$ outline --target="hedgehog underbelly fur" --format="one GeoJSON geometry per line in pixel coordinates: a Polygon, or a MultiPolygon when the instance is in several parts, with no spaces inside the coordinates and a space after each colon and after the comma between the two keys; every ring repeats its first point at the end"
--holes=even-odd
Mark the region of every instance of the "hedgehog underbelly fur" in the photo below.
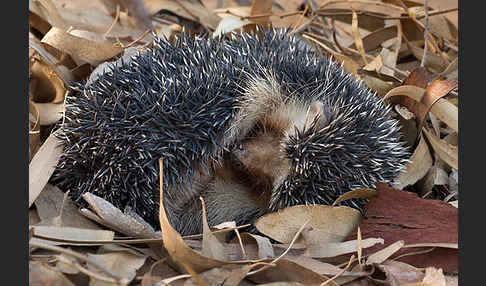
{"type": "MultiPolygon", "coordinates": [[[[119,60],[86,84],[78,86],[74,94],[66,98],[65,118],[59,133],[64,145],[64,151],[51,181],[70,194],[79,204],[81,193],[91,192],[106,199],[122,210],[129,207],[158,229],[159,158],[163,158],[164,203],[171,224],[183,235],[201,232],[201,204],[198,196],[204,197],[210,226],[233,219],[239,224],[250,223],[263,214],[296,204],[331,204],[341,194],[352,189],[373,187],[376,182],[390,182],[398,175],[408,160],[409,154],[400,133],[397,121],[391,118],[389,106],[334,62],[318,55],[285,30],[262,30],[259,38],[245,33],[232,40],[182,34],[172,43],[156,38],[152,47],[130,58],[119,60]]],[[[364,203],[358,199],[341,203],[359,209],[364,203]]]]}

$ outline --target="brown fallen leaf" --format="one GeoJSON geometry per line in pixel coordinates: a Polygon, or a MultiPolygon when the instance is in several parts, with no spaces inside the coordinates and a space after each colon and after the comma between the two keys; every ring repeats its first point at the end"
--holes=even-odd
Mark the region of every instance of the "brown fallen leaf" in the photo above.
{"type": "MultiPolygon", "coordinates": [[[[251,9],[250,15],[255,16],[253,15],[270,14],[272,10],[272,2],[274,1],[264,0],[254,0],[251,9]]],[[[253,22],[260,25],[268,25],[269,23],[269,16],[265,16],[267,17],[263,17],[253,18],[252,21],[253,22]]]]}
{"type": "Polygon", "coordinates": [[[33,96],[32,100],[35,102],[39,102],[48,103],[46,102],[58,103],[63,102],[66,92],[66,88],[62,80],[54,71],[48,64],[43,61],[38,60],[33,63],[31,70],[32,76],[37,82],[35,90],[33,96]]]}
{"type": "Polygon", "coordinates": [[[206,211],[204,201],[202,197],[200,198],[202,205],[202,214],[203,232],[202,247],[201,254],[206,257],[224,261],[228,259],[224,251],[223,243],[218,240],[216,236],[212,233],[209,227],[207,220],[206,211]]]}
{"type": "MultiPolygon", "coordinates": [[[[234,286],[241,285],[243,286],[248,285],[253,285],[253,283],[243,280],[246,276],[246,274],[254,267],[251,265],[241,265],[237,266],[233,265],[231,267],[225,266],[227,267],[214,268],[206,271],[200,274],[201,280],[205,282],[205,285],[215,285],[234,286]]],[[[198,285],[202,285],[197,283],[192,279],[187,279],[183,286],[198,285]]]]}
{"type": "MultiPolygon", "coordinates": [[[[275,265],[263,271],[249,276],[248,279],[256,283],[260,284],[276,282],[281,281],[293,282],[297,282],[301,283],[305,285],[318,285],[329,280],[329,278],[323,275],[319,274],[296,263],[290,261],[286,259],[279,259],[275,264],[275,265]]],[[[338,286],[337,282],[331,281],[325,285],[334,286],[338,286]]]]}
{"type": "Polygon", "coordinates": [[[41,126],[54,124],[56,123],[62,118],[64,110],[64,103],[34,103],[34,104],[39,112],[40,117],[40,121],[39,122],[41,126]]]}
{"type": "Polygon", "coordinates": [[[199,284],[201,281],[197,274],[198,273],[214,268],[222,266],[230,262],[219,261],[215,259],[206,257],[193,250],[188,246],[186,244],[180,235],[171,225],[166,215],[166,214],[163,202],[163,161],[161,157],[159,161],[160,183],[160,202],[159,218],[161,226],[163,242],[164,247],[167,251],[171,258],[176,263],[192,276],[199,284]]]}
{"type": "Polygon", "coordinates": [[[120,210],[107,201],[91,193],[84,193],[82,197],[96,214],[101,223],[128,236],[139,238],[160,238],[149,224],[126,214],[125,214],[120,210]]]}
{"type": "Polygon", "coordinates": [[[409,185],[412,185],[425,176],[431,167],[432,167],[433,161],[429,148],[425,140],[421,134],[418,142],[419,142],[412,155],[409,159],[410,161],[405,164],[405,168],[394,181],[394,187],[400,190],[409,185]]]}
{"type": "Polygon", "coordinates": [[[437,136],[432,134],[431,132],[424,128],[423,131],[426,137],[430,143],[433,149],[438,155],[442,160],[455,169],[459,168],[459,158],[458,146],[456,146],[449,144],[437,136]]]}
{"type": "MultiPolygon", "coordinates": [[[[363,250],[363,255],[370,255],[401,239],[406,245],[390,257],[417,267],[424,267],[433,266],[442,268],[447,273],[456,273],[458,268],[458,249],[442,247],[436,243],[458,244],[458,210],[451,205],[437,200],[421,199],[415,194],[394,189],[380,182],[377,186],[378,196],[370,199],[365,208],[365,218],[360,226],[363,238],[374,237],[380,237],[384,239],[384,244],[371,247],[363,250]],[[408,245],[418,243],[433,243],[436,246],[407,248],[408,245]],[[413,253],[419,253],[434,247],[433,250],[426,253],[409,255],[413,253]]],[[[348,239],[355,239],[357,234],[352,234],[348,239]]]]}
{"type": "MultiPolygon", "coordinates": [[[[87,256],[92,260],[103,266],[119,277],[123,277],[127,281],[132,281],[136,274],[136,270],[141,267],[144,263],[147,257],[139,254],[137,255],[132,252],[128,251],[117,251],[117,252],[98,254],[92,254],[88,253],[87,256]]],[[[104,286],[113,285],[113,283],[98,280],[96,277],[91,277],[89,286],[104,286]]],[[[88,269],[95,270],[98,268],[92,266],[88,260],[88,269]]]]}
{"type": "Polygon", "coordinates": [[[357,228],[362,218],[360,213],[355,209],[343,206],[334,207],[325,205],[314,205],[310,206],[300,205],[286,208],[277,212],[267,214],[259,218],[255,223],[256,228],[262,233],[282,243],[290,243],[295,234],[305,221],[310,220],[307,226],[312,228],[313,232],[309,238],[315,236],[322,242],[341,242],[353,231],[357,228]]]}
{"type": "Polygon", "coordinates": [[[31,206],[43,189],[47,183],[57,165],[59,159],[63,149],[61,145],[59,140],[55,136],[53,132],[46,140],[35,155],[29,165],[29,207],[31,206]]]}
{"type": "Polygon", "coordinates": [[[80,58],[89,62],[94,66],[98,65],[99,62],[112,58],[120,53],[124,50],[107,41],[101,42],[75,36],[59,28],[53,27],[43,38],[41,42],[49,45],[72,56],[80,58]]]}
{"type": "Polygon", "coordinates": [[[38,110],[34,103],[30,100],[29,101],[29,162],[30,162],[40,147],[41,146],[40,133],[40,115],[38,110]]]}
{"type": "Polygon", "coordinates": [[[42,221],[41,225],[54,225],[47,223],[56,221],[61,224],[56,226],[64,226],[89,229],[100,229],[99,226],[79,213],[78,209],[69,198],[64,198],[65,194],[57,187],[48,183],[44,189],[35,201],[35,205],[40,218],[42,221]]]}

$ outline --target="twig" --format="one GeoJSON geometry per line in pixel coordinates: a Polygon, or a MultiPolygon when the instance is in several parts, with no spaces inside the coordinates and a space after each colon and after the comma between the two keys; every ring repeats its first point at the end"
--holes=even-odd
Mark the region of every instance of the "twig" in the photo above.
{"type": "Polygon", "coordinates": [[[268,265],[254,271],[250,272],[247,273],[247,276],[255,274],[264,270],[268,268],[273,266],[279,260],[288,253],[304,228],[310,221],[310,219],[309,219],[301,226],[294,236],[291,242],[288,247],[280,256],[276,258],[272,261],[268,265]]]}
{"type": "Polygon", "coordinates": [[[348,270],[354,258],[354,255],[352,255],[349,260],[347,266],[344,268],[334,276],[321,284],[319,285],[322,286],[323,286],[329,283],[335,279],[340,276],[346,271],[348,270]]]}
{"type": "Polygon", "coordinates": [[[420,67],[424,67],[426,59],[427,52],[428,46],[429,27],[428,8],[428,0],[425,0],[425,22],[424,41],[425,41],[424,46],[424,52],[420,66],[420,67]]]}
{"type": "Polygon", "coordinates": [[[241,236],[238,230],[239,229],[236,229],[234,230],[238,239],[242,252],[243,258],[244,256],[246,260],[247,255],[243,244],[241,236]]]}
{"type": "Polygon", "coordinates": [[[116,8],[115,18],[113,22],[107,31],[105,32],[103,36],[106,38],[107,36],[111,31],[114,27],[115,25],[118,21],[120,13],[120,5],[118,4],[117,3],[116,8]]]}
{"type": "Polygon", "coordinates": [[[124,49],[128,48],[138,42],[146,36],[151,30],[149,29],[147,29],[142,35],[133,41],[128,44],[129,45],[123,46],[120,41],[119,45],[120,47],[124,49]]]}

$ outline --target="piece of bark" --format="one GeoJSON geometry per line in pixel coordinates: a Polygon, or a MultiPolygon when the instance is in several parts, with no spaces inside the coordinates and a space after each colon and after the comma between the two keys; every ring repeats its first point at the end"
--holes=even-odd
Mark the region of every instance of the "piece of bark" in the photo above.
{"type": "MultiPolygon", "coordinates": [[[[449,204],[437,200],[423,199],[413,193],[394,189],[384,184],[378,183],[377,188],[378,196],[370,199],[365,209],[365,218],[360,228],[363,239],[370,237],[383,238],[385,244],[379,244],[363,250],[364,255],[371,254],[399,240],[404,240],[406,245],[425,243],[441,243],[458,244],[458,210],[449,204]]],[[[398,260],[412,265],[416,267],[427,267],[432,266],[443,269],[447,273],[456,273],[458,269],[458,250],[453,248],[436,247],[433,251],[400,257],[398,260]]],[[[391,257],[392,259],[407,253],[423,252],[432,247],[406,247],[401,249],[391,257]]],[[[356,239],[356,233],[351,235],[348,239],[356,239]]]]}

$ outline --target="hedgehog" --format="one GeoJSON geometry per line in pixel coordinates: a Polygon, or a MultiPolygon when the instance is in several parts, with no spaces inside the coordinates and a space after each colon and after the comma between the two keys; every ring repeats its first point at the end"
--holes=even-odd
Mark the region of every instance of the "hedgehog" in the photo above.
{"type": "MultiPolygon", "coordinates": [[[[209,226],[232,220],[241,225],[253,222],[261,216],[293,205],[332,204],[336,198],[349,190],[374,187],[376,182],[393,182],[410,157],[401,133],[398,121],[394,119],[387,104],[334,61],[321,55],[311,45],[302,45],[302,40],[288,30],[271,28],[252,33],[233,34],[232,38],[190,34],[183,32],[171,41],[154,36],[154,44],[132,56],[121,58],[83,84],[77,84],[72,94],[67,97],[65,115],[58,131],[64,149],[51,181],[71,195],[76,203],[83,204],[81,195],[86,192],[94,193],[121,209],[130,208],[158,230],[159,158],[163,160],[164,205],[170,223],[182,236],[202,232],[200,196],[205,200],[209,226]]],[[[362,210],[366,201],[362,199],[351,199],[340,204],[362,210]]]]}

